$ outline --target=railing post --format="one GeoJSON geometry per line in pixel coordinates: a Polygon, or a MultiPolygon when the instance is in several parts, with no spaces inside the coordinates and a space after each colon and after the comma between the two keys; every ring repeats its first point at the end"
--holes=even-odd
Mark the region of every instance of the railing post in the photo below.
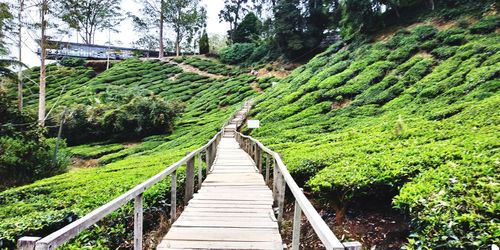
{"type": "Polygon", "coordinates": [[[273,160],[273,186],[272,190],[273,198],[273,206],[277,206],[278,204],[278,184],[278,172],[277,165],[275,160],[273,160]]]}
{"type": "Polygon", "coordinates": [[[184,204],[187,204],[192,197],[193,197],[194,189],[194,157],[190,159],[189,159],[186,164],[185,181],[185,187],[184,204]]]}
{"type": "Polygon", "coordinates": [[[205,150],[206,162],[207,174],[211,171],[210,162],[210,156],[211,154],[210,149],[211,151],[210,146],[208,146],[205,150]]]}
{"type": "Polygon", "coordinates": [[[171,175],[171,202],[170,219],[171,225],[176,219],[176,203],[177,199],[176,195],[177,179],[177,170],[174,170],[171,175]]]}
{"type": "Polygon", "coordinates": [[[266,185],[269,185],[269,181],[270,169],[270,161],[271,155],[267,154],[269,155],[266,155],[266,164],[265,175],[265,179],[266,185]]]}
{"type": "Polygon", "coordinates": [[[18,250],[35,250],[36,242],[42,238],[38,237],[31,237],[23,236],[25,237],[21,237],[17,242],[17,246],[16,246],[18,250]]]}
{"type": "Polygon", "coordinates": [[[293,229],[292,238],[292,250],[297,250],[299,249],[300,241],[301,220],[301,217],[302,211],[299,204],[297,200],[295,200],[294,209],[293,229]]]}
{"type": "Polygon", "coordinates": [[[142,250],[143,227],[143,195],[142,193],[135,197],[134,202],[134,249],[137,250],[142,250]]]}
{"type": "Polygon", "coordinates": [[[280,171],[279,175],[278,198],[278,221],[280,224],[283,218],[284,204],[284,203],[286,187],[286,183],[283,176],[280,171]]]}
{"type": "Polygon", "coordinates": [[[255,155],[254,159],[257,169],[258,167],[259,173],[262,173],[261,155],[261,151],[257,143],[256,142],[255,155]]]}
{"type": "Polygon", "coordinates": [[[203,179],[202,172],[202,161],[201,154],[200,152],[197,156],[198,160],[197,158],[198,164],[198,186],[197,189],[198,187],[198,191],[201,187],[203,179]]]}

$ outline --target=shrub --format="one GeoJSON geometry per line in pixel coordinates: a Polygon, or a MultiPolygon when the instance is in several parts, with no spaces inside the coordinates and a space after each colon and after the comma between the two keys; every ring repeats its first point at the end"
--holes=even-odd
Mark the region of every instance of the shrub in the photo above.
{"type": "Polygon", "coordinates": [[[63,132],[65,136],[70,144],[79,144],[87,142],[107,140],[109,139],[118,140],[133,140],[156,134],[166,134],[172,132],[175,119],[179,116],[183,109],[183,105],[174,101],[168,102],[156,96],[150,97],[137,97],[132,99],[129,103],[123,104],[112,104],[89,107],[82,105],[78,105],[71,109],[70,115],[67,119],[63,132]]]}
{"type": "Polygon", "coordinates": [[[64,140],[60,145],[60,153],[54,162],[53,160],[54,150],[54,141],[45,139],[43,135],[43,130],[39,127],[36,119],[32,116],[28,114],[19,112],[15,106],[7,96],[6,91],[0,90],[0,131],[0,191],[8,187],[28,183],[43,178],[64,172],[68,163],[67,154],[64,149],[65,145],[64,140]]]}
{"type": "Polygon", "coordinates": [[[482,19],[473,25],[470,29],[471,33],[476,34],[485,34],[493,32],[499,27],[500,27],[500,17],[496,16],[490,16],[482,19]]]}
{"type": "Polygon", "coordinates": [[[415,28],[412,32],[412,34],[416,36],[420,41],[430,40],[431,39],[436,35],[438,31],[437,30],[434,26],[428,25],[423,25],[415,28]]]}
{"type": "Polygon", "coordinates": [[[66,67],[73,67],[82,66],[85,64],[85,60],[82,58],[78,58],[66,57],[59,61],[59,64],[66,67]]]}
{"type": "Polygon", "coordinates": [[[256,45],[252,43],[236,43],[226,48],[222,49],[219,55],[221,62],[231,64],[241,64],[245,62],[252,54],[256,48],[256,45]]]}

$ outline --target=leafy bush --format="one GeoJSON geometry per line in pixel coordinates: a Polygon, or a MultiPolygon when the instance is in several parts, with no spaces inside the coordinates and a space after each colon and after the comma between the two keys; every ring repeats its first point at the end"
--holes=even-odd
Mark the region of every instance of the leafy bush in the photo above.
{"type": "Polygon", "coordinates": [[[175,102],[167,102],[156,96],[150,97],[136,97],[126,104],[119,104],[103,105],[92,107],[78,105],[74,108],[70,110],[64,130],[64,134],[70,144],[79,144],[99,140],[116,139],[123,140],[132,140],[155,134],[164,134],[172,132],[175,119],[179,116],[183,109],[182,104],[175,102]]]}
{"type": "Polygon", "coordinates": [[[255,44],[251,43],[237,43],[232,45],[221,50],[219,54],[219,59],[220,57],[221,62],[231,64],[239,64],[243,62],[252,55],[252,54],[256,47],[255,44]]]}
{"type": "Polygon", "coordinates": [[[32,116],[28,114],[19,112],[15,107],[15,105],[7,96],[5,91],[0,90],[0,131],[0,191],[8,187],[28,183],[43,178],[64,172],[69,162],[68,160],[64,141],[60,142],[58,158],[53,159],[55,140],[46,139],[43,135],[43,129],[39,127],[36,119],[32,116]]]}
{"type": "Polygon", "coordinates": [[[59,61],[59,64],[66,67],[75,67],[82,66],[85,64],[85,60],[82,58],[64,57],[63,59],[59,61]]]}
{"type": "Polygon", "coordinates": [[[500,27],[500,17],[496,16],[489,16],[480,20],[476,23],[470,28],[471,33],[476,34],[485,34],[493,32],[498,28],[500,27]]]}

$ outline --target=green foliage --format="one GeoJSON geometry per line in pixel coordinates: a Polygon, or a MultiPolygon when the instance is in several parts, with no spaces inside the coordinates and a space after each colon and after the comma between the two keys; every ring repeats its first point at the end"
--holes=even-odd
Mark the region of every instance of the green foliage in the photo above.
{"type": "Polygon", "coordinates": [[[243,63],[246,59],[250,57],[255,49],[256,49],[256,45],[252,43],[236,43],[226,48],[222,49],[219,55],[221,62],[229,64],[238,64],[243,63]]]}
{"type": "Polygon", "coordinates": [[[360,45],[351,44],[333,53],[320,54],[281,81],[271,90],[258,97],[251,116],[261,121],[262,127],[250,133],[265,144],[280,153],[294,177],[318,195],[331,202],[339,209],[352,206],[361,207],[392,203],[412,220],[412,231],[407,247],[417,249],[479,248],[497,242],[499,229],[498,212],[498,143],[500,118],[496,107],[500,105],[498,77],[500,62],[497,34],[474,35],[463,29],[455,28],[440,31],[430,26],[419,26],[411,31],[402,30],[387,41],[360,45]],[[424,46],[432,53],[424,53],[424,46]]]}
{"type": "Polygon", "coordinates": [[[209,44],[209,40],[208,36],[206,32],[206,30],[204,30],[203,34],[200,39],[199,42],[199,50],[200,54],[205,54],[209,53],[210,48],[209,44]]]}
{"type": "MultiPolygon", "coordinates": [[[[171,134],[146,137],[135,145],[111,144],[85,145],[69,148],[73,153],[85,158],[97,158],[102,166],[96,168],[76,169],[64,174],[41,180],[26,186],[10,189],[0,193],[0,248],[12,248],[19,237],[26,235],[46,235],[79,218],[161,171],[167,166],[182,158],[189,152],[203,145],[214,135],[242,101],[258,94],[250,85],[256,77],[243,74],[228,78],[213,79],[186,72],[175,66],[157,61],[141,61],[134,59],[117,63],[114,67],[83,83],[77,80],[82,76],[75,74],[68,81],[67,89],[79,89],[65,94],[61,99],[64,104],[79,111],[73,113],[74,119],[79,115],[83,121],[85,117],[100,118],[109,110],[98,109],[99,105],[92,104],[99,102],[109,105],[116,103],[116,108],[141,115],[132,119],[143,123],[150,111],[155,114],[146,103],[158,97],[144,98],[153,92],[168,100],[182,100],[186,103],[185,111],[175,124],[175,129],[171,134]],[[95,106],[95,112],[86,117],[86,106],[76,109],[81,104],[95,106]],[[119,100],[132,100],[127,108],[120,107],[119,100]],[[96,97],[90,100],[82,97],[96,97]],[[219,106],[222,101],[226,106],[219,106]]],[[[131,236],[134,228],[130,228],[133,210],[131,206],[127,205],[90,229],[86,230],[64,247],[70,249],[93,248],[117,248],[131,236]]],[[[168,213],[170,201],[168,195],[170,184],[166,179],[145,192],[145,219],[158,213],[168,213]]],[[[178,170],[178,187],[182,187],[184,168],[178,170]]],[[[52,66],[49,74],[54,74],[66,68],[52,66]]],[[[154,226],[160,220],[152,220],[149,225],[154,226]]],[[[144,122],[143,127],[152,125],[144,122]]],[[[178,193],[183,194],[182,188],[178,193]]]]}
{"type": "Polygon", "coordinates": [[[64,130],[64,135],[70,144],[79,144],[110,139],[119,140],[136,140],[150,135],[170,133],[173,129],[174,123],[183,110],[182,104],[175,102],[167,102],[157,96],[149,97],[137,97],[133,99],[128,103],[124,104],[119,103],[107,105],[90,106],[78,105],[69,110],[70,115],[65,119],[67,120],[64,130]]]}
{"type": "Polygon", "coordinates": [[[500,17],[496,16],[490,16],[482,19],[473,25],[470,29],[472,33],[477,34],[485,34],[493,32],[500,27],[500,17]]]}
{"type": "Polygon", "coordinates": [[[85,60],[81,58],[78,58],[66,57],[59,61],[59,64],[66,67],[75,67],[82,66],[85,64],[85,60]]]}
{"type": "Polygon", "coordinates": [[[0,190],[10,187],[27,183],[43,178],[64,172],[69,162],[65,150],[65,142],[61,142],[58,156],[54,162],[53,160],[55,141],[46,139],[43,135],[43,130],[38,126],[35,118],[31,115],[19,112],[3,90],[0,90],[0,131],[0,190]]]}
{"type": "Polygon", "coordinates": [[[233,35],[233,43],[250,43],[258,40],[261,33],[262,25],[261,21],[258,18],[252,11],[246,15],[236,28],[233,35]]]}
{"type": "Polygon", "coordinates": [[[184,55],[183,57],[179,57],[174,60],[179,63],[185,63],[203,71],[213,74],[217,74],[227,76],[233,76],[238,75],[244,72],[245,70],[236,66],[230,66],[216,61],[211,59],[204,59],[199,57],[193,56],[188,57],[184,55]]]}

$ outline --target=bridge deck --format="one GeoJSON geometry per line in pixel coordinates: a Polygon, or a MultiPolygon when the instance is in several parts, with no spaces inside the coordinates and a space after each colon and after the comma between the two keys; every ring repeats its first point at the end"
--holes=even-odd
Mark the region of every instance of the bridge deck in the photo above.
{"type": "Polygon", "coordinates": [[[283,249],[282,242],[275,216],[272,209],[273,199],[271,190],[267,187],[262,176],[258,171],[254,162],[248,154],[241,149],[232,134],[227,132],[219,144],[212,171],[203,182],[200,190],[194,196],[156,249],[283,249]]]}

